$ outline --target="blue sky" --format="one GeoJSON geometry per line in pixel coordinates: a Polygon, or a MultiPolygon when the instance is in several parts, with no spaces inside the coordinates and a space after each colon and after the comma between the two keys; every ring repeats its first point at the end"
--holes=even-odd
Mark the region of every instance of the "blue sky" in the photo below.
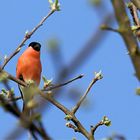
{"type": "MultiPolygon", "coordinates": [[[[89,105],[81,107],[77,113],[77,117],[89,131],[90,125],[95,124],[103,118],[104,114],[108,116],[112,122],[112,127],[101,127],[96,131],[95,136],[98,140],[110,135],[115,132],[123,135],[130,139],[137,139],[140,137],[139,132],[140,127],[139,124],[140,112],[138,108],[140,105],[140,98],[135,94],[135,90],[140,84],[134,76],[134,70],[130,60],[125,46],[121,37],[117,33],[108,32],[104,40],[99,43],[98,48],[95,53],[93,52],[83,64],[71,76],[71,78],[84,73],[84,78],[69,85],[67,87],[61,95],[58,100],[69,108],[73,107],[76,102],[75,100],[71,101],[65,94],[72,88],[76,88],[81,94],[85,91],[93,77],[94,72],[97,71],[102,70],[104,78],[102,80],[95,84],[88,96],[89,105]]],[[[53,14],[37,32],[26,43],[26,45],[17,56],[12,59],[5,69],[11,74],[15,75],[16,64],[19,56],[26,48],[27,45],[32,41],[38,41],[42,44],[41,57],[43,68],[42,74],[51,79],[52,77],[55,81],[56,75],[49,52],[46,46],[46,43],[50,38],[55,37],[59,39],[60,43],[60,48],[62,52],[64,64],[68,65],[74,57],[89,39],[98,29],[101,22],[104,16],[113,11],[110,0],[103,4],[107,7],[99,11],[88,3],[88,0],[74,1],[76,0],[66,1],[61,1],[61,11],[53,14]]],[[[30,31],[49,11],[49,5],[47,0],[38,1],[26,0],[22,1],[14,0],[10,1],[6,0],[1,2],[0,7],[0,15],[1,19],[0,26],[1,35],[0,56],[3,58],[5,54],[9,56],[22,40],[27,29],[30,31]]],[[[78,139],[85,139],[81,134],[75,133],[72,130],[65,127],[64,114],[54,106],[50,106],[50,109],[43,113],[43,118],[46,129],[50,135],[55,140],[64,140],[66,139],[71,140],[74,136],[78,139]]],[[[4,139],[7,134],[16,126],[17,120],[12,116],[4,111],[0,107],[0,125],[1,123],[0,132],[0,138],[4,139]]],[[[17,95],[19,94],[15,83],[11,82],[10,84],[15,90],[17,95]]],[[[27,135],[26,132],[22,139],[27,139],[27,135]]],[[[0,85],[1,89],[4,85],[0,85]]],[[[18,104],[22,104],[21,100],[18,104]]],[[[104,35],[107,32],[103,31],[104,35]]]]}

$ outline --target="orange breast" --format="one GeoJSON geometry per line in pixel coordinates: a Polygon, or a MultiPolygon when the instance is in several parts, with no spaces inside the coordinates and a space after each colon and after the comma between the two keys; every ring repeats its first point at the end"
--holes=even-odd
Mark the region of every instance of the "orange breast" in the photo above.
{"type": "Polygon", "coordinates": [[[17,64],[16,73],[16,77],[19,78],[22,74],[22,76],[24,80],[24,81],[29,80],[34,80],[38,86],[40,82],[42,68],[40,60],[40,52],[35,51],[33,48],[29,47],[20,57],[18,60],[17,64]]]}

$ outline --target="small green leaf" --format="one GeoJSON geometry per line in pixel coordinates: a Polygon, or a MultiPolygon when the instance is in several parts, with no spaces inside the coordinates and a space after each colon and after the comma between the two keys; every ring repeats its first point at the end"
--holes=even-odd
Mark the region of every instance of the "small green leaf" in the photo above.
{"type": "Polygon", "coordinates": [[[47,80],[45,76],[42,76],[43,81],[46,82],[47,82],[47,80]]]}
{"type": "Polygon", "coordinates": [[[58,5],[58,0],[55,0],[55,4],[58,5]]]}
{"type": "Polygon", "coordinates": [[[132,2],[128,2],[124,5],[126,5],[126,7],[130,8],[132,6],[132,2]]]}
{"type": "Polygon", "coordinates": [[[54,11],[60,11],[60,4],[58,0],[56,0],[53,2],[52,0],[48,0],[50,4],[51,10],[54,11]]]}
{"type": "Polygon", "coordinates": [[[131,30],[134,31],[140,28],[138,27],[140,26],[131,26],[131,30]]]}
{"type": "Polygon", "coordinates": [[[3,88],[1,89],[2,93],[3,94],[7,95],[7,90],[6,90],[3,88]]]}
{"type": "Polygon", "coordinates": [[[11,88],[11,93],[14,94],[14,88],[11,88]]]}
{"type": "Polygon", "coordinates": [[[68,121],[72,119],[72,116],[70,115],[66,115],[65,117],[66,118],[64,119],[68,121]]]}
{"type": "Polygon", "coordinates": [[[45,88],[51,85],[52,84],[52,80],[53,79],[47,80],[45,76],[42,76],[42,78],[44,82],[44,88],[45,88]]]}
{"type": "Polygon", "coordinates": [[[51,6],[53,3],[53,1],[52,0],[48,0],[51,6]]]}

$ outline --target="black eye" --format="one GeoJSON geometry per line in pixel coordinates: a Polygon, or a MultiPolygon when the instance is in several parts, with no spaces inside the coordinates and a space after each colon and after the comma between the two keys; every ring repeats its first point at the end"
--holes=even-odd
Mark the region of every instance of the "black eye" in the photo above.
{"type": "Polygon", "coordinates": [[[30,48],[31,46],[34,50],[39,51],[40,51],[41,47],[41,44],[37,42],[31,42],[29,45],[30,48]]]}

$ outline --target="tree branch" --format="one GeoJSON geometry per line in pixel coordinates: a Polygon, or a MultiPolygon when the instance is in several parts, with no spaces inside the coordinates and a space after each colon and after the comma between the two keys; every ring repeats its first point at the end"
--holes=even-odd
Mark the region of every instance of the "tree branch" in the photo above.
{"type": "Polygon", "coordinates": [[[140,1],[138,0],[131,0],[138,9],[140,10],[140,1]]]}
{"type": "Polygon", "coordinates": [[[7,80],[8,79],[13,81],[23,86],[27,86],[27,84],[23,81],[19,79],[18,79],[7,72],[1,69],[1,66],[0,69],[0,74],[1,74],[6,78],[3,80],[7,80]]]}
{"type": "Polygon", "coordinates": [[[130,9],[130,12],[133,18],[133,21],[136,26],[140,26],[140,23],[138,14],[136,6],[131,2],[128,4],[128,8],[130,9]]]}
{"type": "Polygon", "coordinates": [[[136,75],[139,81],[140,81],[140,53],[138,44],[136,40],[137,39],[135,39],[130,27],[130,24],[127,14],[126,15],[125,5],[123,1],[124,0],[112,0],[112,4],[114,8],[115,13],[119,26],[119,32],[124,40],[125,43],[130,55],[131,60],[135,69],[136,75]]]}
{"type": "MultiPolygon", "coordinates": [[[[58,102],[52,97],[52,93],[49,93],[49,92],[45,94],[40,90],[39,93],[41,96],[50,102],[58,108],[63,112],[65,113],[67,117],[66,118],[67,120],[71,120],[74,124],[74,125],[70,123],[65,124],[68,126],[66,127],[72,128],[75,132],[79,132],[83,134],[88,140],[94,140],[94,138],[93,131],[95,131],[99,125],[100,125],[102,124],[98,124],[93,128],[95,129],[90,131],[90,132],[87,131],[77,118],[76,119],[75,113],[79,108],[81,104],[86,97],[93,85],[97,81],[101,79],[102,79],[101,70],[99,73],[95,73],[95,77],[90,84],[85,93],[80,99],[76,106],[71,111],[64,106],[58,102]]],[[[101,123],[105,124],[104,122],[101,123]]]]}
{"type": "Polygon", "coordinates": [[[73,113],[72,115],[72,112],[61,104],[54,99],[53,98],[51,95],[52,94],[46,93],[47,94],[42,93],[42,92],[41,90],[39,94],[42,96],[42,97],[50,102],[55,106],[58,108],[67,115],[73,116],[72,117],[71,119],[77,127],[80,133],[82,133],[87,139],[89,135],[87,131],[86,130],[79,121],[74,115],[73,113]]]}

